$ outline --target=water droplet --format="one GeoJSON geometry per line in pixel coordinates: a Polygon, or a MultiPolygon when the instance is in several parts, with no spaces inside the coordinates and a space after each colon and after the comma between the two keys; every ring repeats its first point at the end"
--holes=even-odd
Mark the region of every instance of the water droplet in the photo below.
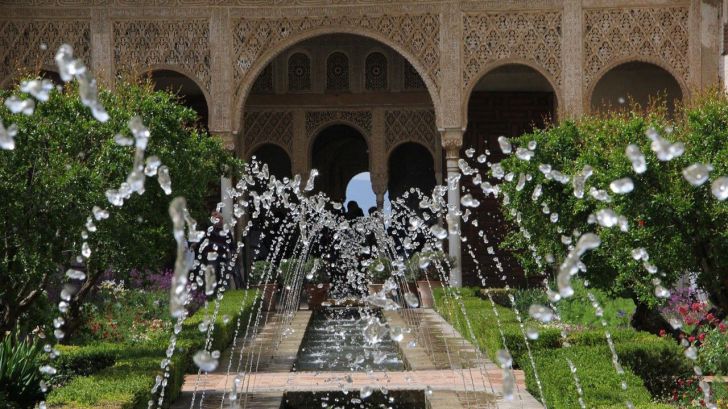
{"type": "Polygon", "coordinates": [[[146,160],[144,171],[145,175],[149,177],[152,177],[156,175],[159,167],[161,166],[161,160],[156,156],[149,156],[146,160]]]}
{"type": "Polygon", "coordinates": [[[418,308],[419,306],[419,302],[418,298],[415,294],[411,292],[407,292],[404,296],[405,300],[407,304],[410,308],[418,308]]]}
{"type": "Polygon", "coordinates": [[[66,276],[71,279],[76,280],[85,280],[86,278],[86,274],[82,271],[71,268],[66,271],[66,276]]]}
{"type": "Polygon", "coordinates": [[[504,136],[499,136],[497,139],[498,142],[501,150],[504,154],[510,154],[512,151],[512,146],[509,140],[509,139],[504,136]]]}
{"type": "Polygon", "coordinates": [[[441,226],[437,225],[430,226],[430,230],[435,237],[440,240],[443,240],[447,238],[448,234],[448,230],[445,228],[441,226]]]}
{"type": "Polygon", "coordinates": [[[701,185],[707,181],[709,172],[713,170],[713,167],[708,164],[695,163],[685,168],[682,172],[684,178],[692,185],[697,187],[701,185]]]}
{"type": "Polygon", "coordinates": [[[4,104],[13,114],[20,113],[28,116],[33,114],[35,107],[35,101],[29,98],[27,99],[21,99],[16,96],[11,96],[5,100],[4,104]]]}
{"type": "Polygon", "coordinates": [[[535,155],[535,152],[531,150],[519,147],[516,151],[516,157],[521,160],[528,161],[535,155]]]}
{"type": "Polygon", "coordinates": [[[210,352],[204,350],[200,350],[193,356],[193,360],[196,365],[203,371],[208,372],[212,372],[217,368],[218,364],[218,360],[211,355],[210,352]]]}
{"type": "Polygon", "coordinates": [[[610,183],[610,188],[614,193],[621,194],[625,194],[631,192],[634,188],[634,184],[631,178],[626,177],[621,179],[616,180],[610,183]]]}
{"type": "Polygon", "coordinates": [[[461,204],[466,207],[469,207],[473,208],[477,207],[481,204],[480,203],[477,199],[473,198],[471,194],[465,194],[461,199],[461,204]]]}
{"type": "Polygon", "coordinates": [[[728,177],[724,176],[721,176],[714,181],[711,186],[711,190],[713,195],[720,201],[726,200],[728,197],[728,177]]]}
{"type": "Polygon", "coordinates": [[[16,124],[12,124],[6,129],[1,119],[0,122],[0,148],[7,150],[11,150],[15,149],[15,141],[14,139],[17,134],[18,129],[16,124]]]}
{"type": "Polygon", "coordinates": [[[44,365],[39,368],[39,370],[40,372],[47,375],[55,375],[57,372],[56,368],[53,367],[48,365],[44,365]]]}
{"type": "Polygon", "coordinates": [[[94,217],[97,221],[100,221],[108,218],[109,216],[109,212],[97,206],[94,206],[92,210],[94,217]]]}
{"type": "Polygon", "coordinates": [[[161,188],[162,188],[166,195],[170,195],[172,193],[171,180],[169,173],[169,170],[164,164],[157,169],[157,174],[158,182],[161,188]]]}
{"type": "Polygon", "coordinates": [[[360,399],[366,399],[372,395],[374,390],[373,389],[373,388],[367,385],[361,387],[359,395],[360,399]]]}
{"type": "Polygon", "coordinates": [[[634,144],[629,144],[626,149],[626,155],[631,162],[634,171],[638,174],[642,174],[647,170],[647,166],[645,157],[640,150],[638,146],[634,144]]]}
{"type": "Polygon", "coordinates": [[[596,213],[596,220],[600,226],[610,228],[616,225],[619,221],[618,216],[612,209],[607,208],[601,209],[596,213]]]}
{"type": "Polygon", "coordinates": [[[91,255],[91,249],[87,242],[83,242],[82,244],[81,253],[84,258],[88,259],[91,255]]]}
{"type": "Polygon", "coordinates": [[[529,315],[533,318],[543,323],[547,323],[551,321],[554,316],[553,311],[549,308],[545,306],[538,304],[534,304],[529,307],[529,315]]]}

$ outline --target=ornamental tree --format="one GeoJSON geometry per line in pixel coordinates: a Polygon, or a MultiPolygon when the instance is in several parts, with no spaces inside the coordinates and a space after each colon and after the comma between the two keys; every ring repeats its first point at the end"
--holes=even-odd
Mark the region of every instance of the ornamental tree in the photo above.
{"type": "Polygon", "coordinates": [[[728,98],[723,93],[713,92],[695,98],[693,104],[682,109],[673,120],[668,119],[663,108],[652,108],[644,115],[637,106],[628,111],[600,117],[587,117],[577,121],[567,120],[556,126],[526,134],[512,141],[514,146],[525,148],[531,140],[536,142],[535,154],[528,162],[512,154],[501,163],[506,172],[513,172],[513,182],[500,184],[510,200],[503,211],[515,226],[520,221],[532,237],[528,240],[515,228],[502,245],[512,250],[528,273],[542,273],[527,247],[532,244],[543,261],[553,255],[555,263],[544,263],[548,274],[554,277],[567,252],[568,243],[575,243],[579,232],[595,231],[601,238],[601,245],[581,258],[588,269],[581,274],[593,285],[618,294],[630,295],[638,303],[638,314],[660,302],[655,293],[655,277],[668,289],[685,272],[697,273],[699,284],[709,292],[714,303],[728,311],[728,201],[719,201],[711,192],[711,183],[719,177],[728,175],[728,98]],[[684,142],[685,153],[669,161],[660,161],[651,149],[651,141],[646,135],[651,128],[670,142],[684,142]],[[608,228],[588,222],[589,215],[608,208],[627,218],[628,232],[621,231],[619,226],[608,228]],[[697,188],[686,181],[682,170],[694,163],[712,164],[711,179],[697,188]],[[646,158],[647,170],[637,174],[625,150],[629,144],[637,145],[646,158]],[[572,179],[588,165],[593,168],[593,175],[586,180],[584,198],[576,197],[572,179]],[[635,189],[627,194],[618,194],[610,190],[610,182],[627,177],[632,179],[635,189]],[[542,163],[571,177],[567,183],[560,183],[538,169],[542,163]],[[599,201],[589,192],[592,188],[607,191],[610,202],[599,201]],[[647,249],[649,260],[635,260],[631,252],[637,248],[647,249]],[[520,191],[517,182],[521,173],[532,177],[520,191]],[[542,185],[542,195],[534,200],[533,193],[537,185],[542,185]],[[558,213],[558,221],[554,223],[546,212],[558,213]]]}
{"type": "MultiPolygon", "coordinates": [[[[77,87],[72,84],[51,92],[49,101],[38,104],[33,115],[13,114],[3,106],[0,110],[0,118],[7,128],[13,123],[18,127],[14,150],[0,150],[0,282],[0,334],[14,326],[22,316],[40,304],[47,290],[57,293],[65,281],[64,272],[81,252],[82,234],[87,234],[92,252],[84,267],[87,278],[78,288],[69,312],[71,330],[80,304],[106,270],[127,271],[133,269],[159,269],[173,260],[175,246],[171,233],[171,223],[167,209],[172,196],[184,196],[190,211],[202,224],[210,216],[206,204],[210,186],[218,181],[221,174],[232,172],[240,164],[222,145],[220,140],[195,127],[196,113],[178,103],[177,97],[165,92],[154,92],[150,84],[118,84],[114,92],[102,90],[100,99],[111,118],[105,123],[97,121],[79,99],[77,87]],[[139,115],[151,134],[146,156],[157,155],[168,168],[172,181],[172,195],[166,195],[155,178],[147,178],[143,195],[134,194],[122,207],[113,206],[105,196],[105,190],[118,188],[131,169],[135,147],[115,144],[116,133],[131,137],[127,124],[131,117],[139,115]],[[86,225],[94,205],[109,210],[110,218],[93,222],[98,230],[92,233],[86,225]]],[[[3,101],[12,94],[27,98],[23,93],[5,91],[0,96],[3,101]]]]}

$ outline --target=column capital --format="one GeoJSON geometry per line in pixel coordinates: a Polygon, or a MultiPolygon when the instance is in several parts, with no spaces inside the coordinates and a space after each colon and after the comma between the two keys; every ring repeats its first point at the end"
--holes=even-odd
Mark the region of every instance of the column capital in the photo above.
{"type": "Polygon", "coordinates": [[[374,171],[370,173],[370,177],[373,191],[377,195],[386,193],[388,185],[388,176],[387,172],[378,172],[374,171]]]}
{"type": "Polygon", "coordinates": [[[441,141],[442,145],[446,152],[446,159],[455,159],[460,156],[459,152],[463,142],[463,137],[464,131],[460,128],[447,128],[440,130],[441,136],[441,141]]]}

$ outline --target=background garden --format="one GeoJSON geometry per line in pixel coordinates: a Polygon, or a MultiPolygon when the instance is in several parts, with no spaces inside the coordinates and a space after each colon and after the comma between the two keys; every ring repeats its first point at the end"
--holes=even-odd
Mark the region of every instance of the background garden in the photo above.
{"type": "MultiPolygon", "coordinates": [[[[201,291],[196,295],[192,317],[176,329],[169,314],[168,301],[173,258],[167,197],[159,186],[149,186],[143,200],[136,198],[112,213],[92,239],[82,236],[96,226],[86,215],[92,206],[106,201],[103,192],[126,174],[132,160],[132,147],[117,144],[129,119],[138,114],[151,130],[150,148],[170,169],[176,195],[184,196],[197,221],[210,219],[210,187],[218,183],[221,174],[234,174],[242,164],[196,124],[195,113],[179,104],[172,94],[152,91],[149,84],[126,84],[100,96],[112,119],[104,124],[95,120],[78,99],[73,84],[51,92],[49,101],[37,107],[32,118],[0,107],[0,118],[4,124],[15,123],[22,140],[11,154],[0,153],[0,235],[0,331],[0,402],[11,408],[32,407],[49,388],[48,406],[144,408],[154,385],[165,385],[170,403],[179,391],[184,373],[191,371],[191,353],[201,348],[205,338],[200,329],[208,303],[201,291]],[[60,326],[66,331],[51,375],[37,371],[56,352],[47,343],[60,326]],[[178,339],[170,378],[159,378],[159,362],[171,354],[167,348],[171,333],[178,339]],[[65,271],[77,267],[90,278],[80,288],[66,288],[65,271]],[[87,238],[95,250],[93,262],[82,266],[73,257],[87,238]],[[58,300],[67,300],[67,322],[53,321],[58,300]]],[[[728,374],[728,335],[725,318],[728,305],[728,204],[713,197],[710,189],[696,189],[683,180],[682,169],[693,163],[710,163],[716,174],[728,174],[728,98],[714,91],[696,99],[671,119],[658,107],[645,113],[638,107],[606,117],[590,117],[563,123],[520,137],[519,145],[535,140],[539,146],[532,161],[509,158],[502,165],[509,171],[543,177],[538,165],[546,162],[572,176],[590,164],[595,170],[591,183],[605,185],[631,171],[623,148],[633,142],[649,153],[651,141],[644,135],[653,129],[685,145],[685,154],[667,164],[650,160],[647,171],[635,177],[634,193],[612,196],[611,207],[637,223],[627,232],[597,228],[603,244],[583,259],[587,268],[574,283],[576,296],[558,303],[558,318],[547,324],[528,319],[522,324],[516,316],[528,317],[530,305],[550,303],[542,287],[515,289],[442,289],[435,293],[437,310],[495,361],[497,350],[509,349],[517,367],[526,372],[529,391],[539,397],[537,374],[548,407],[561,408],[590,407],[623,407],[627,398],[640,407],[701,407],[703,397],[691,360],[684,355],[688,345],[697,349],[697,364],[712,381],[714,397],[720,408],[728,408],[728,393],[721,377],[728,374]],[[606,338],[610,336],[625,372],[625,388],[612,361],[606,338]],[[667,300],[655,295],[655,277],[672,292],[667,300]],[[634,259],[632,249],[645,248],[651,258],[634,259]],[[572,374],[576,372],[583,397],[572,374]]],[[[503,182],[511,202],[502,209],[515,228],[504,245],[516,255],[528,274],[553,282],[557,265],[538,266],[535,258],[563,260],[575,232],[559,231],[527,191],[503,182]]],[[[576,200],[570,187],[543,181],[543,195],[562,219],[559,224],[579,232],[595,228],[586,221],[601,205],[598,200],[576,200]]],[[[231,341],[234,322],[250,313],[254,290],[227,291],[214,327],[214,349],[224,349],[231,341]]],[[[375,282],[385,271],[372,272],[375,282]]],[[[422,278],[413,272],[408,281],[422,278]]]]}

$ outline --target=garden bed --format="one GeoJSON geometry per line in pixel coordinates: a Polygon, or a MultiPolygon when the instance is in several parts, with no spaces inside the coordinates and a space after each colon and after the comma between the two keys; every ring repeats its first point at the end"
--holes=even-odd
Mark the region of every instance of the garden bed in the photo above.
{"type": "MultiPolygon", "coordinates": [[[[54,389],[49,395],[47,401],[49,407],[80,408],[146,408],[151,396],[150,391],[155,381],[155,376],[161,373],[160,362],[164,359],[167,346],[167,337],[131,345],[112,343],[102,343],[79,347],[66,347],[59,373],[66,377],[67,381],[62,387],[54,389]]],[[[193,370],[191,356],[204,345],[205,335],[199,331],[198,326],[204,316],[204,311],[200,310],[185,321],[183,328],[178,338],[177,349],[172,360],[169,382],[165,394],[165,402],[172,402],[179,394],[185,373],[193,370]]],[[[212,350],[221,350],[231,343],[239,316],[243,320],[241,325],[245,325],[245,317],[250,313],[254,290],[247,290],[251,293],[245,299],[245,291],[228,291],[222,301],[213,332],[212,350]],[[223,320],[223,316],[228,316],[230,320],[223,320]],[[244,299],[246,304],[242,306],[244,299]]]]}

